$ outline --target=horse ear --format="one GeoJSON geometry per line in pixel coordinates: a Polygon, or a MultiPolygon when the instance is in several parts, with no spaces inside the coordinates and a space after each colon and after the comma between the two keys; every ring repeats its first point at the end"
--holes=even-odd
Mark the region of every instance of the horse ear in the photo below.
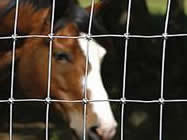
{"type": "MultiPolygon", "coordinates": [[[[49,8],[35,9],[33,5],[32,4],[24,3],[25,4],[20,4],[18,11],[17,29],[17,32],[27,34],[29,34],[34,31],[35,32],[41,33],[42,28],[43,30],[44,25],[49,18],[50,12],[49,8]]],[[[15,21],[14,19],[16,10],[17,9],[13,8],[6,14],[6,16],[1,19],[1,23],[2,25],[0,31],[4,33],[11,33],[13,30],[15,21]]]]}
{"type": "Polygon", "coordinates": [[[50,11],[49,8],[45,8],[38,10],[32,9],[32,7],[31,5],[29,10],[26,8],[29,8],[29,4],[28,7],[24,5],[22,9],[21,7],[19,11],[18,22],[18,28],[19,32],[28,33],[41,33],[41,31],[47,25],[48,28],[49,26],[50,11]],[[27,19],[30,18],[30,20],[27,19]]]}
{"type": "Polygon", "coordinates": [[[50,22],[49,18],[50,20],[50,11],[52,10],[47,9],[43,9],[38,12],[36,12],[32,18],[32,27],[31,28],[32,30],[36,30],[41,29],[44,25],[48,25],[49,28],[50,24],[49,22],[50,22]]]}

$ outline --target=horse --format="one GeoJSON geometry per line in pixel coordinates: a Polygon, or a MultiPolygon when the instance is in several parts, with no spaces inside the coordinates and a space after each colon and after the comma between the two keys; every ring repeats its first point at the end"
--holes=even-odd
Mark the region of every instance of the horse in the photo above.
{"type": "MultiPolygon", "coordinates": [[[[51,77],[50,98],[56,100],[82,100],[84,87],[86,63],[87,40],[82,38],[53,38],[51,65],[51,77]]],[[[27,38],[23,39],[17,39],[16,53],[15,62],[16,60],[15,74],[16,81],[18,81],[18,86],[27,98],[45,99],[47,95],[48,67],[49,38],[27,38]]],[[[50,35],[50,23],[51,1],[46,1],[24,0],[19,2],[19,8],[17,28],[17,33],[21,35],[50,35]]],[[[87,87],[86,91],[88,100],[107,100],[108,96],[103,84],[100,73],[101,63],[106,51],[99,43],[92,39],[89,42],[89,59],[87,79],[87,87]]],[[[87,103],[87,131],[96,127],[96,133],[104,140],[110,139],[115,135],[117,124],[112,112],[109,102],[100,102],[96,103],[87,103]]],[[[75,130],[76,134],[81,138],[83,133],[83,107],[82,103],[74,103],[72,102],[66,103],[60,102],[53,102],[52,105],[56,111],[62,115],[69,122],[69,126],[75,130]]],[[[82,22],[74,20],[77,16],[74,12],[73,16],[67,15],[56,17],[54,25],[54,35],[59,36],[86,36],[83,32],[83,27],[82,22]]],[[[0,3],[1,11],[0,21],[2,26],[0,28],[1,36],[10,34],[14,26],[15,4],[12,0],[7,0],[0,3]]],[[[3,71],[7,66],[11,64],[11,49],[7,47],[7,41],[5,40],[1,47],[1,54],[2,63],[0,63],[0,71],[3,71]]],[[[87,13],[83,8],[81,13],[87,13]]],[[[5,81],[6,78],[0,81],[5,81]]],[[[90,14],[86,14],[87,17],[90,14]]]]}

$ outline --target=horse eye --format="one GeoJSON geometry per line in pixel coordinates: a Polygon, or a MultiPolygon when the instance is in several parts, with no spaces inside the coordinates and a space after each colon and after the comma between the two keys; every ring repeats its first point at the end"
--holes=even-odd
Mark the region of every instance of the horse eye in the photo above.
{"type": "Polygon", "coordinates": [[[71,58],[69,54],[62,52],[54,52],[54,54],[53,55],[56,60],[62,60],[71,61],[71,58]]]}

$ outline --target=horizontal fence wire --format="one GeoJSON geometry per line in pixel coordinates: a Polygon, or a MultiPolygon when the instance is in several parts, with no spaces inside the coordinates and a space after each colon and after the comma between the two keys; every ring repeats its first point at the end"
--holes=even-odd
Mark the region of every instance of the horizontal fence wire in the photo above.
{"type": "MultiPolygon", "coordinates": [[[[122,98],[123,99],[115,99],[99,100],[91,100],[87,99],[86,102],[90,103],[99,102],[103,102],[120,103],[135,103],[144,104],[161,103],[178,103],[180,102],[187,103],[187,99],[168,99],[160,100],[162,99],[152,100],[134,100],[136,99],[131,100],[122,98]]],[[[27,102],[41,102],[46,103],[50,102],[51,103],[56,103],[54,102],[59,103],[83,103],[86,101],[80,100],[63,100],[51,99],[47,98],[45,99],[12,99],[4,100],[0,100],[0,103],[9,103],[14,102],[12,103],[27,102]]]]}
{"type": "Polygon", "coordinates": [[[45,135],[46,135],[45,139],[48,140],[49,138],[49,113],[50,103],[57,103],[55,102],[64,103],[83,103],[83,140],[86,140],[86,131],[87,123],[86,125],[87,104],[90,103],[105,102],[118,103],[122,104],[121,107],[121,140],[124,140],[124,130],[125,124],[124,120],[125,116],[125,105],[128,103],[151,104],[160,104],[160,110],[159,133],[159,140],[162,140],[163,134],[162,130],[163,124],[163,114],[164,116],[163,108],[165,103],[187,103],[187,99],[164,99],[164,89],[165,67],[165,57],[166,43],[169,38],[187,37],[187,34],[183,33],[175,34],[169,34],[167,33],[169,17],[170,10],[171,0],[168,0],[167,5],[167,9],[165,21],[165,26],[163,34],[153,35],[142,35],[130,34],[129,30],[131,13],[131,6],[132,0],[129,0],[128,7],[127,19],[126,28],[126,32],[123,34],[108,34],[92,35],[91,32],[92,24],[94,9],[94,0],[90,0],[91,2],[91,9],[89,25],[88,31],[86,35],[74,36],[55,36],[53,33],[54,20],[55,0],[53,0],[52,10],[51,27],[51,31],[49,35],[27,35],[21,36],[17,34],[18,10],[19,12],[19,0],[16,0],[16,10],[15,15],[14,32],[12,36],[6,36],[0,37],[0,40],[8,39],[12,39],[13,41],[12,54],[13,52],[12,59],[11,82],[11,87],[10,98],[6,100],[0,100],[0,103],[10,103],[10,111],[9,134],[9,140],[13,140],[13,132],[12,128],[13,122],[13,103],[34,102],[41,102],[46,103],[46,130],[45,135]],[[87,87],[87,82],[89,55],[89,40],[96,38],[104,38],[106,37],[121,38],[125,38],[124,45],[125,49],[124,54],[124,60],[123,83],[123,89],[121,99],[93,100],[88,100],[86,91],[87,87]],[[163,44],[161,68],[161,78],[160,85],[161,83],[160,92],[160,98],[155,100],[134,100],[126,99],[126,76],[127,62],[128,62],[127,58],[128,50],[128,40],[133,38],[142,39],[150,39],[159,38],[163,39],[163,44]],[[83,96],[82,100],[59,100],[50,98],[51,68],[52,42],[53,42],[51,38],[57,38],[68,39],[66,38],[75,39],[83,39],[87,40],[87,48],[86,61],[85,78],[84,85],[83,96]],[[49,59],[48,74],[48,84],[47,97],[44,99],[14,99],[14,93],[13,89],[14,87],[15,52],[16,40],[19,39],[27,39],[30,38],[46,38],[50,39],[49,59]]]}
{"type": "Polygon", "coordinates": [[[183,33],[185,34],[179,34],[181,33],[175,34],[170,34],[154,35],[141,35],[131,34],[129,33],[128,35],[124,34],[109,34],[95,35],[91,35],[87,36],[89,35],[72,36],[61,36],[51,35],[53,36],[47,35],[32,35],[18,36],[20,35],[12,36],[8,36],[0,37],[0,40],[11,39],[23,39],[27,38],[25,39],[32,38],[46,38],[50,39],[51,37],[55,39],[55,38],[68,39],[86,39],[90,38],[88,39],[101,38],[108,38],[106,37],[115,38],[121,38],[136,39],[136,38],[139,39],[154,39],[158,38],[162,39],[166,38],[170,39],[169,38],[187,37],[187,34],[183,33]]]}

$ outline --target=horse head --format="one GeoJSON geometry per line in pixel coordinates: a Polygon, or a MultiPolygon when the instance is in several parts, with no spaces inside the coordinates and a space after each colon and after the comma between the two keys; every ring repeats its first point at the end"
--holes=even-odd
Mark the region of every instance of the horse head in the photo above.
{"type": "MultiPolygon", "coordinates": [[[[40,98],[44,99],[47,97],[48,79],[49,78],[51,79],[50,94],[50,98],[57,101],[52,102],[52,106],[68,121],[71,128],[73,128],[78,136],[82,138],[83,130],[83,106],[82,102],[70,102],[76,100],[80,101],[84,98],[83,93],[84,93],[85,79],[87,77],[86,95],[88,100],[107,100],[108,96],[102,82],[100,71],[102,60],[107,51],[98,43],[94,39],[88,40],[84,38],[70,38],[77,36],[85,36],[85,35],[80,28],[80,22],[79,24],[71,18],[65,17],[63,21],[63,17],[60,17],[59,21],[55,22],[54,27],[54,36],[70,36],[68,37],[54,37],[52,41],[51,70],[51,77],[48,76],[49,46],[49,38],[25,38],[17,49],[21,50],[17,56],[19,57],[16,68],[16,77],[20,88],[28,98],[40,98]],[[88,68],[86,65],[86,58],[87,54],[89,57],[88,68]],[[86,66],[89,74],[85,75],[86,66]],[[87,52],[87,42],[88,44],[89,54],[87,52]],[[70,101],[68,103],[62,101],[70,101]]],[[[50,19],[51,5],[47,8],[41,8],[36,10],[33,5],[27,2],[26,3],[22,2],[19,7],[18,22],[17,28],[20,33],[31,35],[48,35],[50,32],[50,19]],[[26,20],[29,16],[30,21],[26,20]]],[[[112,113],[109,102],[87,102],[87,109],[86,119],[87,123],[87,132],[94,127],[98,135],[103,139],[111,139],[115,133],[117,124],[112,113]]],[[[2,31],[8,31],[12,30],[13,20],[9,20],[15,14],[15,8],[12,8],[4,18],[2,21],[7,30],[2,29],[2,31]]]]}

